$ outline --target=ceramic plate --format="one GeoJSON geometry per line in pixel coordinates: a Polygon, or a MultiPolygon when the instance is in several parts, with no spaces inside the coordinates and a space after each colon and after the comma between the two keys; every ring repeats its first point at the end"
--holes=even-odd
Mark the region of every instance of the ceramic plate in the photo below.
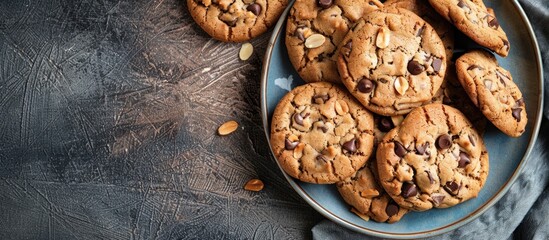
{"type": "MultiPolygon", "coordinates": [[[[365,221],[349,211],[350,207],[345,203],[338,193],[335,185],[319,185],[304,183],[290,177],[281,170],[290,184],[301,197],[315,209],[329,219],[343,226],[362,233],[380,237],[405,238],[427,237],[443,233],[461,226],[477,217],[498,201],[510,187],[523,167],[535,141],[541,120],[541,115],[543,92],[541,59],[536,40],[528,20],[517,1],[485,1],[487,6],[494,9],[501,25],[507,32],[511,46],[511,50],[507,58],[498,57],[499,64],[509,70],[523,94],[529,119],[526,132],[519,138],[508,137],[493,126],[489,126],[483,137],[490,155],[490,172],[485,185],[478,197],[448,209],[435,209],[424,212],[412,212],[405,215],[399,222],[392,224],[365,221]]],[[[284,42],[286,19],[290,6],[286,10],[275,27],[266,54],[263,68],[261,93],[263,122],[266,135],[269,140],[271,116],[279,100],[291,89],[304,83],[294,69],[289,60],[284,42]]],[[[456,40],[457,44],[456,49],[475,47],[468,39],[462,37],[456,40]]]]}

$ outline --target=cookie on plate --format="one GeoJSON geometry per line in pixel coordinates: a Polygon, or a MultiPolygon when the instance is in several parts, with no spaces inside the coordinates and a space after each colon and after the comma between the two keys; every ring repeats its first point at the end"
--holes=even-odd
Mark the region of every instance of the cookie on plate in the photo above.
{"type": "Polygon", "coordinates": [[[433,97],[440,87],[444,77],[447,63],[444,45],[438,35],[429,24],[413,13],[407,10],[399,8],[384,8],[369,13],[352,28],[342,42],[337,63],[342,82],[349,90],[365,107],[374,112],[381,115],[389,116],[406,114],[414,108],[422,105],[433,97]]]}
{"type": "Polygon", "coordinates": [[[474,50],[463,55],[457,59],[456,64],[458,78],[467,93],[472,101],[482,112],[487,119],[503,132],[508,135],[514,137],[518,137],[524,133],[528,119],[522,94],[517,86],[513,81],[511,73],[499,66],[495,57],[486,51],[482,50],[474,50]]]}
{"type": "Polygon", "coordinates": [[[434,28],[434,29],[439,36],[443,43],[446,51],[446,56],[448,60],[452,59],[454,48],[454,27],[449,23],[433,9],[427,0],[389,0],[384,3],[384,7],[403,8],[410,11],[414,13],[423,19],[434,28]]]}
{"type": "Polygon", "coordinates": [[[491,50],[504,57],[507,56],[510,49],[510,45],[507,37],[501,26],[499,24],[493,11],[489,11],[484,4],[482,0],[429,0],[434,9],[446,19],[456,26],[457,29],[479,44],[491,50]]]}
{"type": "Polygon", "coordinates": [[[190,13],[194,20],[202,29],[212,37],[218,40],[226,42],[241,42],[249,40],[267,31],[269,27],[275,24],[287,5],[288,0],[187,0],[187,5],[190,13]]]}
{"type": "Polygon", "coordinates": [[[379,174],[379,181],[389,195],[402,207],[417,211],[423,211],[433,208],[443,208],[450,207],[477,196],[487,178],[489,168],[488,154],[482,139],[478,133],[462,113],[450,106],[435,103],[423,106],[415,109],[409,113],[401,124],[386,135],[378,147],[376,155],[379,174]]]}
{"type": "Polygon", "coordinates": [[[296,0],[288,16],[285,41],[291,63],[305,82],[312,82],[325,81],[339,83],[340,79],[337,69],[336,63],[337,57],[336,50],[339,44],[351,26],[366,13],[382,7],[382,4],[377,0],[360,1],[354,0],[296,0]]]}
{"type": "Polygon", "coordinates": [[[397,205],[377,182],[377,168],[375,158],[373,158],[368,161],[364,167],[351,177],[344,180],[336,184],[338,191],[345,201],[360,213],[369,217],[378,222],[384,222],[393,223],[399,221],[408,211],[408,210],[397,205]]]}
{"type": "Polygon", "coordinates": [[[305,182],[324,184],[325,183],[335,183],[349,177],[365,164],[372,152],[374,139],[373,132],[373,126],[374,122],[372,113],[362,106],[344,89],[336,85],[326,82],[318,82],[300,86],[292,90],[280,100],[273,114],[271,126],[271,147],[281,167],[291,176],[305,182]]]}

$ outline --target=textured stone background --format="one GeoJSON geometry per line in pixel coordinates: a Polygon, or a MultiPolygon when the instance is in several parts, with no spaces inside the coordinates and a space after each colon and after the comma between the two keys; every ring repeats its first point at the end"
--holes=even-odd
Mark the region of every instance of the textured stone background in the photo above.
{"type": "Polygon", "coordinates": [[[269,157],[269,150],[261,127],[259,94],[261,63],[270,33],[251,41],[256,49],[251,59],[245,62],[238,60],[239,44],[222,43],[211,39],[192,21],[184,0],[131,1],[3,0],[0,8],[0,239],[84,239],[91,238],[114,239],[217,239],[236,238],[259,239],[298,239],[310,236],[310,228],[323,218],[311,208],[289,187],[275,163],[269,157]],[[224,137],[216,136],[216,127],[228,120],[236,120],[242,125],[234,134],[224,137]],[[260,177],[267,185],[259,194],[241,189],[248,179],[260,177]]]}

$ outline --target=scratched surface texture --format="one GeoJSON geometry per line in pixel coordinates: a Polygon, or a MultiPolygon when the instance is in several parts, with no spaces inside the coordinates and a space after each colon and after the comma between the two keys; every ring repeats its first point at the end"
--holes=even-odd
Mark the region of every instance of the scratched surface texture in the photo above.
{"type": "Polygon", "coordinates": [[[246,63],[238,59],[239,44],[222,43],[211,39],[193,22],[184,0],[144,1],[0,0],[0,239],[293,239],[310,238],[310,229],[322,217],[300,199],[283,178],[275,163],[269,159],[269,152],[261,126],[259,93],[261,64],[268,38],[268,33],[252,41],[256,52],[246,63]],[[234,134],[224,137],[216,136],[216,127],[228,120],[237,120],[241,126],[234,134]],[[248,179],[260,177],[267,185],[260,193],[246,191],[241,188],[248,179]]]}

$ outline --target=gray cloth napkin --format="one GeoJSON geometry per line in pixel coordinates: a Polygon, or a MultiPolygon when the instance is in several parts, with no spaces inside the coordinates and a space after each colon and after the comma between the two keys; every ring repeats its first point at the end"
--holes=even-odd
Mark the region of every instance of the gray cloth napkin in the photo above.
{"type": "MultiPolygon", "coordinates": [[[[451,232],[431,238],[434,239],[549,239],[549,149],[549,101],[549,90],[548,92],[549,82],[549,0],[534,0],[530,1],[519,0],[533,27],[540,47],[544,64],[544,85],[545,90],[544,117],[537,142],[521,174],[506,194],[492,207],[475,220],[451,232]]],[[[347,229],[328,220],[324,220],[312,228],[313,239],[323,240],[330,239],[376,239],[378,238],[363,235],[347,229]]]]}

